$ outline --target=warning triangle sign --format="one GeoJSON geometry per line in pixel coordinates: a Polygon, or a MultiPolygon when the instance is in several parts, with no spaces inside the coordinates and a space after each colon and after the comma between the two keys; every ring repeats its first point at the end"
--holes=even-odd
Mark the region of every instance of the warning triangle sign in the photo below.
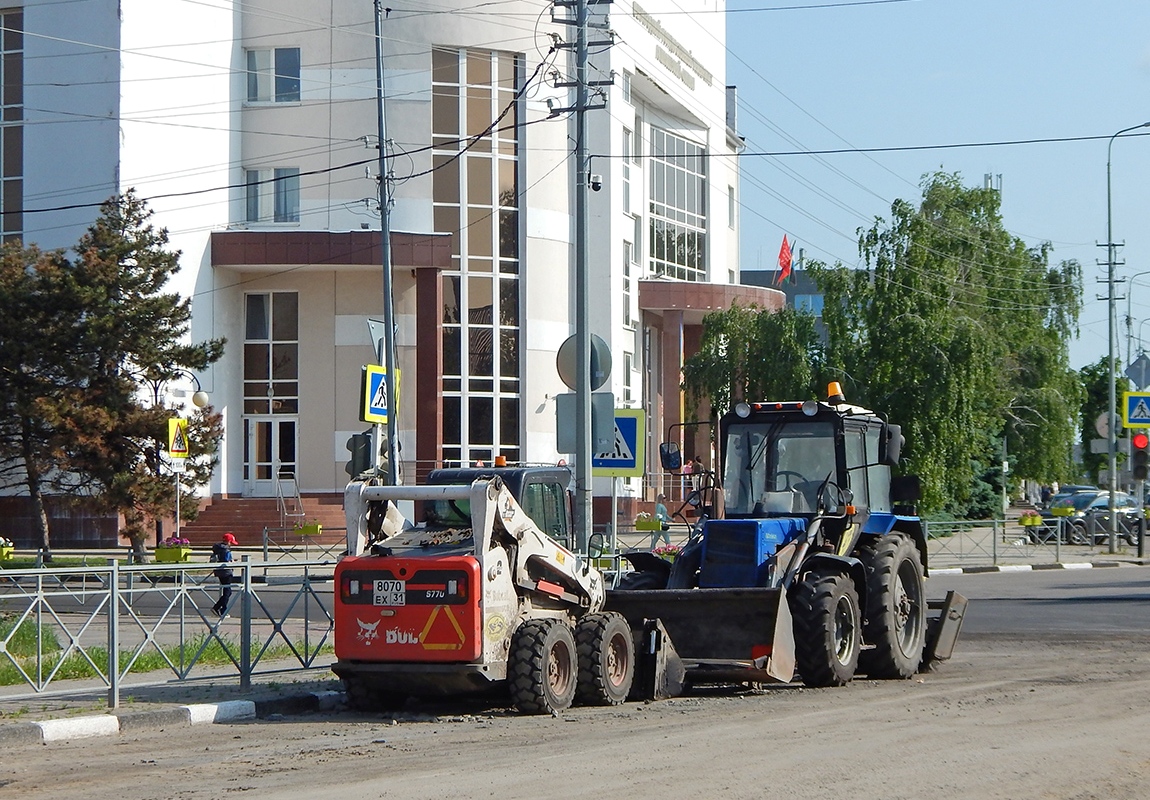
{"type": "Polygon", "coordinates": [[[382,411],[386,411],[388,407],[386,376],[380,380],[370,404],[373,409],[377,409],[382,411]]]}
{"type": "Polygon", "coordinates": [[[602,460],[612,460],[634,462],[635,458],[631,448],[616,423],[615,430],[614,443],[611,451],[598,454],[594,458],[602,460]]]}
{"type": "Polygon", "coordinates": [[[168,451],[170,456],[175,457],[187,457],[189,453],[189,443],[187,427],[188,421],[182,418],[173,418],[169,420],[169,444],[168,451]]]}
{"type": "Polygon", "coordinates": [[[1150,420],[1150,408],[1145,399],[1139,399],[1136,405],[1130,410],[1129,419],[1140,421],[1150,420]]]}

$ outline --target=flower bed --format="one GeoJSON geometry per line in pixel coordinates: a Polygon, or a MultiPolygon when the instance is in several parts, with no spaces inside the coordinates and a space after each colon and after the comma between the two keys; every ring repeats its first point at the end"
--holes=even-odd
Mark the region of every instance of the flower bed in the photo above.
{"type": "Polygon", "coordinates": [[[159,543],[154,552],[156,561],[162,563],[179,563],[188,561],[192,551],[189,540],[181,537],[170,537],[159,543]]]}

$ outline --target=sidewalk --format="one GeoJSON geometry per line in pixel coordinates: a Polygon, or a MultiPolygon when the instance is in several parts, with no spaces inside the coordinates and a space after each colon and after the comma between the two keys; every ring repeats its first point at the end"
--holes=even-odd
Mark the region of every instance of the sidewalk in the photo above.
{"type": "MultiPolygon", "coordinates": [[[[107,688],[96,681],[62,681],[49,697],[28,696],[26,684],[0,687],[0,747],[40,744],[90,737],[163,730],[170,727],[241,721],[340,708],[345,700],[338,680],[326,667],[254,676],[250,690],[241,689],[238,677],[228,678],[214,677],[121,687],[122,707],[110,711],[107,706],[107,688]]],[[[143,684],[149,675],[132,676],[143,684]]],[[[151,680],[161,680],[166,673],[156,673],[151,680]]]]}

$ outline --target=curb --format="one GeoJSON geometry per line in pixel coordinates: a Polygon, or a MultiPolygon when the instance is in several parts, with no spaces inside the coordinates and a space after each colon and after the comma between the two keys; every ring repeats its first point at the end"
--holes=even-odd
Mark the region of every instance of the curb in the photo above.
{"type": "Polygon", "coordinates": [[[102,736],[158,731],[171,727],[238,722],[283,715],[332,710],[343,704],[345,695],[337,690],[257,700],[233,700],[138,711],[118,711],[102,714],[63,719],[13,723],[0,726],[0,746],[23,744],[41,744],[102,736]]]}
{"type": "Polygon", "coordinates": [[[1122,566],[1121,562],[1075,562],[1029,565],[1006,565],[965,567],[934,569],[929,570],[930,576],[947,575],[994,573],[1023,572],[1050,570],[1078,570],[1096,568],[1109,568],[1122,566]]]}

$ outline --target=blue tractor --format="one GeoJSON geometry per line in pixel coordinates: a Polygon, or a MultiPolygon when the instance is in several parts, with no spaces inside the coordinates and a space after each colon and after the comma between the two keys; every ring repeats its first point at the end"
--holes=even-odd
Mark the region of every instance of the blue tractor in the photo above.
{"type": "MultiPolygon", "coordinates": [[[[674,693],[681,683],[789,681],[797,674],[808,687],[843,686],[859,672],[873,678],[906,678],[951,655],[967,602],[954,591],[938,603],[926,600],[927,546],[923,527],[913,508],[919,496],[918,478],[892,476],[903,441],[900,428],[870,410],[847,403],[837,383],[830,384],[826,401],[741,403],[718,421],[718,464],[689,499],[699,515],[692,533],[673,565],[649,552],[627,554],[633,568],[608,596],[607,609],[620,612],[630,621],[643,653],[660,659],[658,668],[644,670],[663,688],[646,686],[647,697],[674,693]]],[[[681,454],[674,443],[660,447],[664,468],[673,471],[681,467],[681,454]]]]}

